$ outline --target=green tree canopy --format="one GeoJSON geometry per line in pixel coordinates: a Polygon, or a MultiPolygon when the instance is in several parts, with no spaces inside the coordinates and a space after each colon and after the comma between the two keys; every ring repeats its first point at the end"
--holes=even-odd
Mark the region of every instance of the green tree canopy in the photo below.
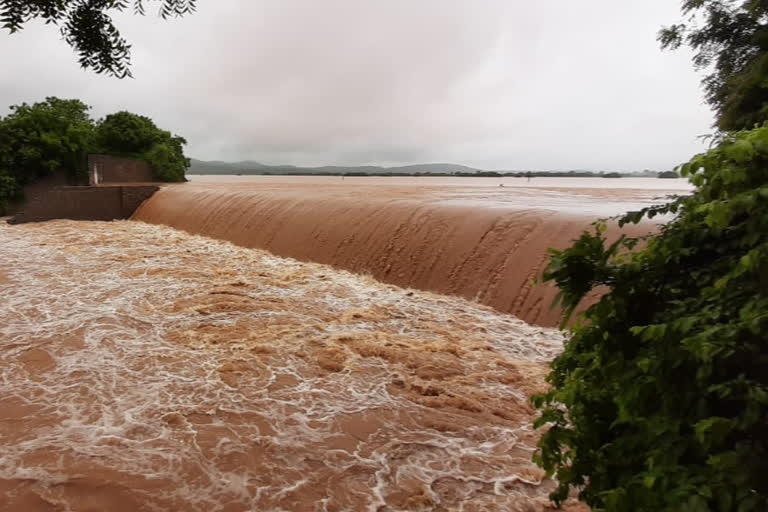
{"type": "Polygon", "coordinates": [[[73,178],[84,173],[86,156],[91,146],[93,133],[93,123],[88,112],[90,107],[78,100],[72,99],[67,100],[49,97],[44,101],[30,105],[26,103],[10,107],[11,112],[0,120],[0,170],[14,178],[18,185],[24,185],[42,176],[48,175],[55,171],[63,171],[73,178]]]}
{"type": "Polygon", "coordinates": [[[84,182],[87,177],[87,154],[100,153],[143,159],[151,164],[157,177],[164,181],[183,181],[189,162],[183,151],[186,140],[159,128],[147,117],[125,112],[112,114],[95,123],[89,115],[90,107],[79,100],[50,97],[39,103],[10,106],[10,114],[0,118],[0,214],[4,213],[9,201],[20,198],[22,187],[40,178],[55,173],[64,173],[71,182],[84,182]]]}
{"type": "Polygon", "coordinates": [[[688,22],[661,31],[661,44],[673,48],[685,43],[696,49],[695,65],[712,68],[704,83],[708,100],[717,111],[719,127],[724,130],[753,129],[718,134],[715,147],[679,168],[696,187],[694,193],[664,205],[626,214],[620,222],[637,222],[665,214],[667,222],[659,234],[640,240],[627,237],[608,245],[601,224],[594,233],[585,233],[569,249],[553,252],[544,277],[557,283],[563,305],[569,313],[594,288],[607,291],[573,329],[562,354],[553,361],[550,376],[551,390],[533,399],[542,414],[535,425],[548,428],[542,436],[535,459],[560,482],[551,498],[562,502],[573,488],[595,512],[762,512],[768,510],[768,230],[768,67],[766,58],[768,6],[764,1],[685,0],[682,6],[688,22]]]}
{"type": "Polygon", "coordinates": [[[127,153],[142,153],[149,150],[154,145],[163,141],[164,135],[150,118],[125,111],[121,111],[107,116],[98,122],[96,128],[96,143],[106,151],[111,151],[127,153]]]}
{"type": "MultiPolygon", "coordinates": [[[[122,78],[130,75],[130,55],[131,45],[123,38],[110,17],[109,12],[131,9],[135,14],[144,15],[147,2],[141,0],[0,0],[0,24],[12,33],[19,31],[31,20],[40,19],[49,24],[59,25],[62,37],[77,53],[81,67],[122,78]]],[[[156,0],[160,3],[159,12],[161,18],[178,17],[194,12],[197,0],[156,0]]]]}
{"type": "Polygon", "coordinates": [[[184,156],[183,147],[187,142],[183,137],[174,136],[169,132],[158,128],[150,118],[125,111],[121,111],[107,116],[96,124],[95,137],[95,152],[120,155],[143,159],[150,163],[158,177],[164,181],[183,181],[186,170],[189,166],[189,160],[184,156]]]}
{"type": "Polygon", "coordinates": [[[580,497],[596,511],[643,511],[762,512],[768,509],[768,269],[768,127],[728,135],[717,147],[692,159],[681,171],[698,187],[693,195],[628,215],[621,222],[635,222],[661,214],[678,215],[640,250],[635,250],[638,239],[623,239],[608,246],[599,228],[594,234],[585,233],[570,249],[553,252],[545,277],[560,286],[562,302],[570,312],[591,289],[604,286],[610,291],[586,311],[584,323],[574,329],[563,354],[554,360],[549,380],[553,390],[534,399],[543,412],[537,426],[550,425],[540,441],[539,463],[557,476],[560,486],[553,498],[563,500],[571,486],[580,490],[580,497]]]}
{"type": "Polygon", "coordinates": [[[768,120],[768,2],[756,0],[683,0],[684,21],[662,29],[658,37],[664,48],[676,49],[685,43],[695,51],[694,63],[697,68],[710,70],[703,82],[706,100],[717,112],[717,126],[723,130],[737,130],[751,128],[768,120]]]}

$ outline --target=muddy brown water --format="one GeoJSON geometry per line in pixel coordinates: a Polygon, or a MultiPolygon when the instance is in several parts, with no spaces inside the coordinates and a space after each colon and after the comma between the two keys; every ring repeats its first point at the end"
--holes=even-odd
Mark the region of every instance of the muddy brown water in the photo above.
{"type": "MultiPolygon", "coordinates": [[[[553,484],[530,460],[537,440],[529,397],[544,389],[548,363],[562,348],[563,338],[557,330],[530,325],[501,311],[514,312],[533,322],[554,323],[558,317],[547,309],[552,290],[529,285],[543,266],[547,246],[562,247],[594,219],[624,206],[650,204],[659,191],[639,188],[622,190],[502,187],[439,185],[421,183],[297,181],[281,178],[255,183],[188,184],[164,188],[141,208],[135,221],[101,222],[56,221],[14,226],[0,224],[0,297],[0,511],[138,511],[545,511],[553,484]],[[266,248],[276,254],[335,266],[299,262],[247,247],[266,248]]],[[[586,510],[574,501],[566,509],[586,510]]]]}
{"type": "Polygon", "coordinates": [[[321,265],[294,261],[156,225],[130,221],[102,222],[55,221],[15,226],[0,225],[0,242],[4,264],[0,296],[0,509],[31,511],[306,511],[487,510],[538,511],[548,509],[547,494],[554,486],[530,460],[537,438],[529,396],[543,389],[547,364],[562,347],[562,335],[462,299],[401,288],[321,265]]]}
{"type": "MultiPolygon", "coordinates": [[[[550,307],[557,292],[553,285],[538,283],[549,258],[548,248],[564,249],[597,219],[654,204],[667,193],[684,193],[689,185],[681,180],[637,179],[577,179],[461,178],[364,178],[248,176],[192,176],[192,183],[165,187],[135,212],[134,219],[168,226],[254,248],[265,249],[277,255],[326,264],[357,273],[368,274],[383,282],[472,299],[540,326],[558,326],[563,312],[550,307]],[[597,188],[621,185],[628,188],[597,188]]],[[[651,224],[625,228],[630,235],[643,235],[655,229],[651,224]]],[[[607,234],[613,239],[620,233],[614,225],[607,234]]]]}

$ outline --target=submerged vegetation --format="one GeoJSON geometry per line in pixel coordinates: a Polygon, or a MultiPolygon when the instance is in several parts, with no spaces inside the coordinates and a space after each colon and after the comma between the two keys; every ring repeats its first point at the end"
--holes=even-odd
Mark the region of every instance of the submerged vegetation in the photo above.
{"type": "Polygon", "coordinates": [[[23,187],[40,178],[60,173],[71,183],[81,183],[87,180],[87,154],[94,153],[127,156],[145,160],[151,164],[158,178],[164,181],[183,181],[185,170],[190,164],[183,152],[185,140],[157,127],[151,119],[127,112],[117,112],[95,122],[89,115],[90,107],[79,100],[50,97],[41,102],[11,106],[9,115],[0,118],[0,214],[4,213],[9,201],[21,198],[23,187]]]}
{"type": "Polygon", "coordinates": [[[559,285],[561,302],[569,313],[590,290],[600,287],[608,292],[577,323],[562,355],[555,359],[548,379],[553,388],[533,399],[542,412],[536,426],[546,427],[535,458],[560,484],[551,497],[561,503],[573,488],[594,511],[628,511],[755,512],[768,510],[768,295],[768,125],[754,126],[765,121],[768,110],[766,24],[767,7],[761,2],[687,1],[683,3],[690,22],[663,30],[660,37],[664,46],[675,47],[684,42],[697,49],[696,65],[714,64],[714,70],[704,81],[708,100],[718,113],[718,127],[735,131],[718,133],[714,147],[681,166],[679,171],[697,187],[692,195],[624,216],[619,223],[636,222],[665,213],[676,216],[657,235],[641,240],[626,237],[608,245],[600,223],[594,233],[585,233],[569,249],[553,252],[544,278],[559,285]]]}

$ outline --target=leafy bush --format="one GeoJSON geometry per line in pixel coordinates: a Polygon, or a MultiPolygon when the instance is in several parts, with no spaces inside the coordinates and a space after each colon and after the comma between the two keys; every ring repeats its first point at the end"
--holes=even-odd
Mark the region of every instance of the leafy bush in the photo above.
{"type": "Polygon", "coordinates": [[[676,49],[685,44],[694,52],[693,61],[697,68],[707,73],[702,82],[706,100],[716,113],[718,127],[723,130],[735,130],[751,128],[768,120],[768,88],[765,83],[768,72],[768,59],[766,37],[768,10],[768,2],[752,0],[682,0],[683,19],[678,23],[662,29],[658,38],[664,48],[676,49]]]}
{"type": "Polygon", "coordinates": [[[161,132],[150,118],[125,111],[121,111],[107,116],[96,124],[96,147],[104,152],[129,153],[142,153],[147,151],[155,144],[161,142],[162,138],[161,132]]]}
{"type": "Polygon", "coordinates": [[[150,118],[125,111],[121,111],[107,116],[96,124],[96,145],[94,151],[107,154],[142,159],[151,164],[155,173],[156,177],[164,181],[184,181],[184,174],[189,165],[189,161],[183,153],[183,147],[186,143],[185,139],[173,136],[170,132],[158,128],[150,118]]]}
{"type": "Polygon", "coordinates": [[[14,177],[10,176],[6,174],[0,173],[0,215],[6,215],[9,201],[19,198],[21,191],[14,177]]]}
{"type": "Polygon", "coordinates": [[[41,177],[64,171],[70,181],[76,183],[87,183],[87,154],[92,153],[101,153],[147,160],[155,168],[157,177],[166,181],[184,181],[184,174],[190,163],[183,150],[186,140],[158,128],[151,119],[127,112],[120,112],[110,115],[96,123],[90,118],[88,105],[76,99],[63,99],[49,97],[41,102],[11,106],[9,115],[0,118],[0,175],[13,179],[13,187],[5,183],[0,183],[0,203],[4,205],[12,198],[18,198],[23,187],[41,177]]]}
{"type": "Polygon", "coordinates": [[[550,426],[540,439],[537,461],[560,482],[551,498],[561,502],[573,487],[580,491],[579,497],[597,511],[712,511],[765,512],[768,505],[768,126],[724,136],[718,146],[681,166],[680,171],[697,187],[694,193],[665,205],[627,214],[620,222],[635,222],[661,214],[676,215],[658,234],[643,241],[625,237],[607,247],[600,225],[594,234],[586,233],[569,249],[553,252],[544,278],[555,281],[561,290],[560,300],[570,314],[587,292],[599,286],[609,290],[599,302],[588,308],[562,353],[552,364],[551,390],[533,399],[542,412],[536,426],[550,426]]]}
{"type": "Polygon", "coordinates": [[[87,177],[86,164],[86,156],[91,145],[93,133],[92,121],[88,113],[89,107],[79,100],[66,100],[48,96],[44,102],[11,106],[11,113],[0,119],[0,166],[22,186],[42,176],[48,175],[56,171],[63,171],[74,181],[87,177]]]}
{"type": "Polygon", "coordinates": [[[168,144],[157,144],[142,156],[152,167],[158,178],[164,181],[175,182],[185,180],[185,171],[189,164],[188,160],[181,155],[168,144]]]}

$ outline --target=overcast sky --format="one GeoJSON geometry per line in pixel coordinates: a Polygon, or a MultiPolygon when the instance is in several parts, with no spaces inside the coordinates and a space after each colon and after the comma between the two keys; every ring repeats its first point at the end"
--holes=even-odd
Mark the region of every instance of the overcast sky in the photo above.
{"type": "Polygon", "coordinates": [[[308,165],[404,164],[422,162],[453,162],[491,169],[556,169],[633,170],[670,168],[705,148],[696,136],[711,132],[712,114],[703,103],[699,80],[686,51],[662,52],[655,39],[659,27],[679,20],[678,0],[488,0],[200,0],[196,15],[164,22],[152,14],[144,18],[119,14],[118,26],[133,45],[133,79],[120,80],[81,70],[71,49],[61,40],[56,27],[33,24],[14,36],[0,31],[0,113],[7,113],[7,105],[41,100],[46,96],[73,97],[92,105],[95,118],[121,109],[150,116],[161,127],[188,138],[187,154],[196,158],[308,165]]]}

